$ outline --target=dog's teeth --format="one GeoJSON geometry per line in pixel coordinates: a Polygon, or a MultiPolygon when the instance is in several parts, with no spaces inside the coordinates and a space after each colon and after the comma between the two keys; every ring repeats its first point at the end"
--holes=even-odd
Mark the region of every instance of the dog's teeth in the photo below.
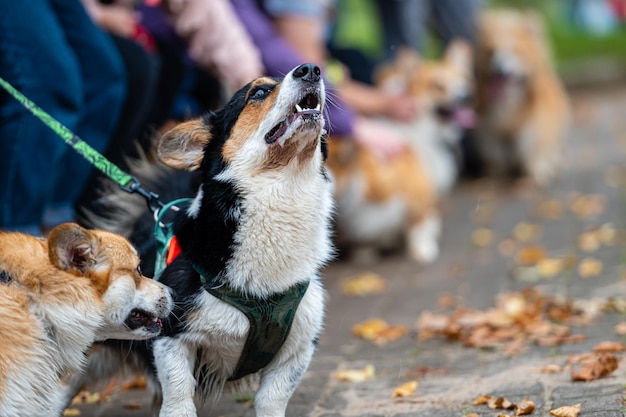
{"type": "Polygon", "coordinates": [[[319,111],[320,109],[321,111],[321,105],[319,102],[315,108],[315,110],[319,111]]]}
{"type": "Polygon", "coordinates": [[[154,322],[157,322],[159,320],[157,319],[159,318],[156,317],[152,318],[153,323],[154,322]]]}
{"type": "Polygon", "coordinates": [[[295,107],[297,112],[302,112],[303,110],[301,106],[297,104],[296,105],[295,107]]]}

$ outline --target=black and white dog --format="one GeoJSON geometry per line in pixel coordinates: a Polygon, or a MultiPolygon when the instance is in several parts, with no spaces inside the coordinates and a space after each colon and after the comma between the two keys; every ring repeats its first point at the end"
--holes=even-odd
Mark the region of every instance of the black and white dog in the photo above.
{"type": "MultiPolygon", "coordinates": [[[[142,369],[154,376],[161,417],[196,417],[196,401],[215,401],[225,388],[234,388],[260,375],[260,385],[254,399],[257,417],[284,417],[288,402],[310,362],[323,325],[325,295],[319,273],[333,253],[329,225],[333,207],[331,183],[325,169],[326,147],[322,111],[325,99],[324,85],[318,66],[305,64],[294,69],[282,79],[259,77],[237,92],[222,110],[179,125],[162,137],[158,145],[158,158],[170,167],[197,173],[195,196],[187,207],[176,214],[173,225],[178,254],[157,278],[173,289],[176,307],[164,324],[162,335],[148,342],[125,344],[116,342],[94,346],[87,373],[73,380],[74,386],[111,374],[124,365],[142,369]]],[[[115,195],[111,200],[121,215],[95,221],[93,225],[124,233],[139,246],[143,260],[154,259],[154,246],[146,243],[147,230],[139,215],[145,208],[145,203],[115,195]]],[[[145,162],[136,172],[143,184],[168,197],[178,173],[145,162]]]]}

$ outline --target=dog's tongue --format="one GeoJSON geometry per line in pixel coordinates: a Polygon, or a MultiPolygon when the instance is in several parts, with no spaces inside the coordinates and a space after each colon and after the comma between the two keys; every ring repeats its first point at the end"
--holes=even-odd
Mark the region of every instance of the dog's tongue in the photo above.
{"type": "Polygon", "coordinates": [[[454,122],[459,126],[464,129],[469,129],[475,127],[475,114],[473,109],[465,107],[459,107],[454,110],[453,117],[454,122]]]}

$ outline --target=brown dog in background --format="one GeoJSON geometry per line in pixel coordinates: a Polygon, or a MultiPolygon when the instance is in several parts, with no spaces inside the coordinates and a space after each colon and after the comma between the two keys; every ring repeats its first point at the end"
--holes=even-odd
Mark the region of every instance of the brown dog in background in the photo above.
{"type": "Polygon", "coordinates": [[[421,263],[433,262],[439,254],[439,239],[441,227],[439,208],[440,199],[446,196],[455,184],[458,176],[457,149],[463,129],[473,122],[473,110],[468,106],[473,87],[471,48],[464,41],[455,40],[448,46],[441,60],[425,61],[415,51],[407,49],[399,51],[397,60],[379,69],[376,75],[376,85],[393,93],[405,93],[414,98],[418,109],[418,116],[412,121],[405,123],[388,120],[389,127],[398,130],[407,140],[407,152],[388,161],[381,160],[368,150],[353,141],[330,140],[328,165],[335,179],[337,237],[339,246],[344,248],[365,247],[387,250],[405,243],[412,258],[421,263]]]}
{"type": "Polygon", "coordinates": [[[546,185],[556,176],[563,156],[564,138],[569,119],[569,106],[567,94],[551,63],[549,44],[545,35],[541,17],[535,13],[496,9],[484,12],[480,19],[479,26],[477,61],[477,81],[479,125],[477,138],[478,148],[485,165],[487,174],[498,176],[517,176],[528,177],[540,185],[546,185]]]}

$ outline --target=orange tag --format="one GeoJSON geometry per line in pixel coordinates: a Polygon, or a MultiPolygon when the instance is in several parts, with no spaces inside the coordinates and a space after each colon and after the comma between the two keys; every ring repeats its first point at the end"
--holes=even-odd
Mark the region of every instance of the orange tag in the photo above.
{"type": "Polygon", "coordinates": [[[170,239],[168,251],[166,259],[166,265],[170,265],[177,256],[181,253],[181,249],[177,239],[175,235],[170,239]]]}

